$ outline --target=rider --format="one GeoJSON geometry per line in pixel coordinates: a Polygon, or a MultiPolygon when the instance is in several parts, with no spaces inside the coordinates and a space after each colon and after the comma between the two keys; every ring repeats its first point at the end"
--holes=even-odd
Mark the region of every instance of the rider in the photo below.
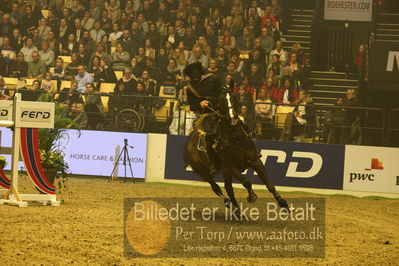
{"type": "MultiPolygon", "coordinates": [[[[187,88],[187,100],[192,111],[198,115],[209,113],[213,111],[219,111],[220,107],[219,104],[221,96],[223,92],[222,88],[222,84],[219,78],[212,73],[206,74],[202,65],[202,63],[192,63],[184,69],[184,74],[190,78],[187,88]]],[[[216,134],[216,126],[210,117],[204,117],[202,124],[203,128],[206,133],[205,141],[206,143],[206,152],[210,165],[210,174],[215,175],[218,171],[216,165],[215,151],[213,145],[216,134]]]]}

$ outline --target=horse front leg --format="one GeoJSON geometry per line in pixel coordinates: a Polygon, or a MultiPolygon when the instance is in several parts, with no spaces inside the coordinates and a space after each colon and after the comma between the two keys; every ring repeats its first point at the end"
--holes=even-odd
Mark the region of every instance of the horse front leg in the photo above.
{"type": "Polygon", "coordinates": [[[275,187],[271,182],[267,174],[264,166],[262,162],[258,157],[255,161],[256,162],[251,162],[252,167],[256,172],[266,186],[270,193],[272,193],[274,197],[278,203],[280,207],[289,210],[289,209],[288,205],[286,201],[277,191],[275,187]]]}
{"type": "Polygon", "coordinates": [[[252,183],[243,175],[237,170],[233,170],[234,176],[246,189],[248,193],[247,201],[250,203],[252,203],[256,202],[257,198],[257,196],[253,190],[252,187],[252,183]]]}
{"type": "Polygon", "coordinates": [[[224,174],[224,179],[225,189],[229,197],[232,204],[237,208],[239,208],[235,197],[233,188],[232,183],[232,177],[229,175],[224,174]]]}

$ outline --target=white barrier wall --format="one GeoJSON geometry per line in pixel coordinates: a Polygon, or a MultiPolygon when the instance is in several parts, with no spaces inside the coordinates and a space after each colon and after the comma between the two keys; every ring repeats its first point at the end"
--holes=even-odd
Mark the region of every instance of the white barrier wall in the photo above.
{"type": "Polygon", "coordinates": [[[165,171],[166,155],[167,139],[167,135],[163,134],[148,134],[147,143],[147,157],[146,176],[145,180],[149,182],[158,182],[164,180],[165,171]]]}

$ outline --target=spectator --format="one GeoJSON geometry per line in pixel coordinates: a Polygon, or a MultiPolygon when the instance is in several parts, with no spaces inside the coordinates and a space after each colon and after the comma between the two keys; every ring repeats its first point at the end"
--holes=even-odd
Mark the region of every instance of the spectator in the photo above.
{"type": "Polygon", "coordinates": [[[100,93],[97,91],[96,92],[93,83],[89,82],[85,85],[84,91],[86,92],[86,100],[84,108],[84,110],[87,114],[87,129],[100,129],[102,128],[103,116],[103,105],[101,99],[100,93]]]}
{"type": "Polygon", "coordinates": [[[301,50],[301,45],[297,42],[292,45],[292,48],[290,54],[296,53],[296,60],[300,65],[303,69],[304,68],[307,66],[307,57],[305,53],[301,50]]]}
{"type": "Polygon", "coordinates": [[[99,22],[100,22],[100,26],[105,32],[105,34],[109,34],[111,32],[112,28],[112,20],[110,18],[108,10],[103,10],[99,22]]]}
{"type": "Polygon", "coordinates": [[[144,70],[139,80],[142,84],[143,82],[144,89],[152,96],[157,96],[159,95],[159,91],[158,82],[150,77],[150,73],[146,70],[144,70]]]}
{"type": "Polygon", "coordinates": [[[206,71],[206,73],[211,73],[215,75],[220,79],[222,80],[225,75],[225,71],[222,70],[217,67],[217,63],[215,59],[211,58],[209,61],[209,66],[206,71]]]}
{"type": "Polygon", "coordinates": [[[92,88],[93,87],[92,83],[94,82],[94,78],[86,71],[86,67],[83,65],[79,65],[78,68],[78,75],[75,76],[75,79],[78,83],[78,91],[83,92],[81,93],[85,92],[86,89],[88,84],[91,84],[92,88]]]}
{"type": "Polygon", "coordinates": [[[97,43],[101,42],[103,36],[107,34],[106,33],[101,27],[100,21],[96,21],[94,24],[94,28],[90,31],[90,37],[95,41],[93,42],[97,43]]]}
{"type": "Polygon", "coordinates": [[[140,80],[137,84],[136,90],[134,94],[133,101],[133,109],[141,113],[144,117],[146,123],[147,129],[150,127],[154,120],[154,118],[151,111],[151,98],[147,97],[150,96],[148,91],[144,89],[144,85],[140,80]]]}
{"type": "Polygon", "coordinates": [[[53,78],[60,80],[64,79],[65,73],[64,66],[64,62],[62,58],[57,58],[56,63],[54,69],[53,78]]]}
{"type": "Polygon", "coordinates": [[[19,53],[24,44],[23,36],[22,35],[20,29],[16,28],[14,30],[13,28],[12,36],[10,40],[10,44],[14,49],[17,52],[15,53],[19,53]]]}
{"type": "Polygon", "coordinates": [[[25,10],[24,15],[22,19],[22,25],[24,25],[25,32],[23,33],[28,34],[32,34],[34,29],[37,27],[38,17],[37,17],[33,14],[32,7],[28,5],[28,6],[25,7],[25,10]]]}
{"type": "Polygon", "coordinates": [[[130,67],[126,67],[128,68],[125,68],[123,77],[119,80],[119,83],[123,82],[125,85],[128,94],[129,92],[131,96],[133,94],[135,93],[137,83],[136,78],[132,73],[132,69],[130,67]]]}
{"type": "Polygon", "coordinates": [[[224,47],[228,50],[234,50],[236,46],[236,40],[234,36],[232,36],[230,29],[226,28],[224,31],[223,38],[224,47]]]}
{"type": "Polygon", "coordinates": [[[112,55],[112,66],[113,70],[118,71],[123,71],[128,65],[130,61],[130,56],[128,52],[124,51],[122,44],[118,43],[116,46],[116,50],[112,55]]]}
{"type": "Polygon", "coordinates": [[[244,27],[243,32],[243,33],[237,40],[236,46],[236,50],[240,51],[243,53],[249,53],[251,49],[252,51],[254,38],[253,34],[248,27],[244,27]]]}
{"type": "Polygon", "coordinates": [[[98,72],[97,70],[95,77],[95,81],[101,82],[112,83],[116,83],[117,81],[116,75],[111,67],[109,67],[107,61],[106,61],[102,59],[100,61],[100,67],[98,72]]]}
{"type": "Polygon", "coordinates": [[[181,73],[176,63],[175,59],[171,58],[170,58],[168,62],[168,64],[166,68],[161,69],[160,80],[160,84],[163,85],[169,85],[176,86],[181,74],[181,73]]]}
{"type": "MultiPolygon", "coordinates": [[[[236,108],[240,108],[244,104],[247,108],[248,115],[249,114],[253,116],[254,114],[254,103],[251,94],[246,91],[247,88],[243,85],[241,85],[240,87],[239,85],[238,93],[234,93],[233,96],[233,97],[235,104],[234,103],[235,108],[236,108]]],[[[238,109],[236,109],[235,112],[238,113],[241,111],[238,109]]]]}
{"type": "Polygon", "coordinates": [[[262,75],[259,71],[258,65],[256,64],[252,64],[251,67],[251,71],[248,78],[250,86],[254,87],[257,91],[263,84],[263,80],[262,75]]]}
{"type": "Polygon", "coordinates": [[[37,101],[39,97],[43,92],[40,88],[41,83],[40,82],[39,80],[34,80],[32,84],[32,87],[29,89],[24,88],[20,90],[22,94],[22,100],[25,101],[37,101]]]}
{"type": "Polygon", "coordinates": [[[86,30],[82,32],[84,33],[83,34],[81,39],[79,43],[84,45],[85,53],[86,54],[90,55],[95,51],[96,45],[96,44],[90,36],[90,35],[89,31],[86,30]]]}
{"type": "Polygon", "coordinates": [[[4,59],[7,64],[13,61],[16,57],[16,53],[15,49],[11,46],[9,37],[5,36],[4,38],[3,36],[3,42],[0,48],[4,59]]]}
{"type": "Polygon", "coordinates": [[[140,43],[137,41],[132,39],[131,34],[129,30],[123,30],[123,35],[121,39],[120,38],[120,42],[123,46],[125,50],[125,51],[129,52],[129,54],[133,56],[136,55],[137,52],[139,47],[140,47],[140,43]]]}
{"type": "Polygon", "coordinates": [[[54,52],[50,49],[49,48],[49,43],[46,41],[42,41],[41,46],[42,49],[39,52],[40,57],[42,61],[46,64],[46,67],[49,67],[54,66],[55,57],[54,52]]]}
{"type": "Polygon", "coordinates": [[[228,57],[226,51],[224,47],[220,47],[218,48],[217,49],[217,53],[215,58],[217,65],[217,67],[222,69],[226,69],[226,68],[228,61],[228,57]]]}
{"type": "Polygon", "coordinates": [[[67,20],[65,18],[61,18],[60,20],[60,24],[58,30],[57,29],[58,34],[58,38],[60,41],[62,43],[66,41],[68,37],[69,33],[69,26],[67,20]]]}
{"type": "Polygon", "coordinates": [[[1,75],[0,77],[0,100],[9,100],[11,98],[10,95],[9,91],[6,85],[5,84],[4,78],[1,75]]]}
{"type": "Polygon", "coordinates": [[[239,109],[238,115],[242,120],[244,124],[248,129],[250,131],[252,131],[254,128],[254,123],[253,114],[251,114],[248,112],[248,108],[246,105],[242,105],[239,109]]]}
{"type": "Polygon", "coordinates": [[[260,39],[262,44],[262,48],[266,49],[265,50],[267,55],[269,55],[274,46],[275,42],[273,37],[270,32],[269,28],[266,27],[262,27],[261,32],[260,39]]]}
{"type": "Polygon", "coordinates": [[[284,50],[282,46],[282,42],[281,40],[277,40],[276,43],[276,49],[275,49],[271,51],[269,56],[269,60],[272,61],[272,57],[274,54],[278,54],[279,55],[279,59],[282,65],[286,65],[288,61],[288,53],[284,50]]]}
{"type": "Polygon", "coordinates": [[[74,79],[72,78],[78,74],[78,65],[79,67],[78,57],[77,53],[72,53],[71,58],[71,63],[68,64],[65,69],[65,77],[69,80],[74,79]]]}
{"type": "Polygon", "coordinates": [[[111,51],[111,49],[112,45],[108,38],[108,35],[104,35],[102,38],[102,41],[98,44],[103,44],[104,48],[104,50],[110,57],[111,51]]]}
{"type": "Polygon", "coordinates": [[[44,76],[44,78],[41,82],[41,86],[40,89],[44,91],[42,92],[48,92],[52,97],[56,92],[56,88],[53,83],[52,80],[52,74],[50,72],[46,72],[44,76]]]}
{"type": "Polygon", "coordinates": [[[94,20],[94,21],[98,21],[100,19],[101,13],[101,9],[100,5],[97,5],[97,1],[95,0],[90,0],[89,7],[90,5],[90,11],[92,16],[94,20]]]}
{"type": "MultiPolygon", "coordinates": [[[[109,4],[106,7],[106,8],[108,12],[110,20],[111,18],[112,23],[115,23],[120,20],[121,16],[121,12],[120,7],[117,1],[118,0],[109,0],[109,4]]],[[[104,11],[103,13],[103,18],[104,16],[104,11]]]]}
{"type": "Polygon", "coordinates": [[[26,77],[28,72],[28,63],[23,59],[25,58],[23,53],[19,53],[17,56],[17,60],[12,62],[11,63],[9,67],[9,75],[12,77],[18,77],[16,78],[26,77]]]}
{"type": "Polygon", "coordinates": [[[83,65],[88,66],[90,62],[90,58],[91,54],[89,54],[86,52],[85,45],[82,43],[80,43],[78,47],[78,54],[77,52],[78,58],[78,63],[83,65]]]}
{"type": "Polygon", "coordinates": [[[53,51],[55,59],[56,58],[57,58],[59,54],[59,41],[55,39],[55,35],[53,31],[50,31],[47,36],[46,42],[47,40],[49,47],[49,49],[53,51]]]}
{"type": "Polygon", "coordinates": [[[76,53],[78,50],[78,44],[76,41],[75,36],[73,33],[69,33],[71,34],[68,34],[68,38],[67,40],[63,42],[62,47],[62,55],[65,56],[70,56],[73,54],[71,53],[76,53]]]}
{"type": "Polygon", "coordinates": [[[297,100],[299,96],[298,93],[297,89],[292,86],[290,79],[285,79],[283,82],[283,87],[279,89],[276,95],[276,99],[278,103],[283,104],[294,104],[297,100]]]}
{"type": "Polygon", "coordinates": [[[113,31],[109,34],[109,41],[114,45],[118,42],[119,38],[121,38],[123,34],[123,32],[121,31],[118,23],[114,23],[112,27],[113,31]]]}
{"type": "Polygon", "coordinates": [[[25,46],[19,51],[24,55],[25,61],[29,63],[32,62],[32,53],[34,52],[38,52],[38,48],[33,45],[33,39],[29,37],[28,36],[25,40],[25,46]]]}
{"type": "Polygon", "coordinates": [[[207,68],[208,66],[208,58],[203,54],[202,49],[198,46],[194,46],[192,55],[190,57],[188,60],[188,64],[191,64],[196,62],[200,62],[204,68],[207,68]]]}
{"type": "Polygon", "coordinates": [[[58,99],[57,97],[57,102],[61,104],[62,108],[63,107],[69,106],[75,103],[82,103],[83,101],[82,97],[78,90],[78,82],[75,80],[73,80],[72,79],[70,88],[63,88],[63,89],[60,93],[58,99]]]}
{"type": "Polygon", "coordinates": [[[96,56],[94,56],[91,61],[91,64],[90,62],[88,69],[87,67],[87,72],[91,74],[94,77],[99,70],[100,68],[100,59],[101,61],[100,57],[96,56]]]}
{"type": "Polygon", "coordinates": [[[81,4],[80,6],[79,0],[73,0],[70,9],[71,13],[71,17],[76,20],[76,18],[82,18],[84,14],[84,8],[81,4]]]}
{"type": "MultiPolygon", "coordinates": [[[[168,59],[169,59],[167,54],[165,48],[160,48],[158,52],[158,54],[155,59],[155,62],[158,67],[159,68],[161,69],[166,67],[168,63],[168,59]]],[[[137,54],[136,57],[139,64],[141,61],[145,62],[145,55],[144,48],[139,48],[138,56],[137,54]]]]}
{"type": "Polygon", "coordinates": [[[263,88],[267,90],[271,100],[272,100],[273,103],[276,103],[277,101],[277,95],[278,89],[276,88],[272,78],[270,77],[268,78],[266,78],[266,84],[262,86],[261,86],[260,90],[261,89],[263,88]]]}
{"type": "Polygon", "coordinates": [[[305,127],[310,128],[311,125],[314,124],[315,112],[312,100],[308,93],[304,90],[299,91],[299,98],[295,103],[300,105],[295,106],[294,112],[288,114],[285,121],[283,131],[280,137],[279,141],[286,141],[291,139],[291,137],[300,135],[304,136],[305,132],[304,133],[305,127]],[[310,126],[306,125],[310,124],[310,126]]]}
{"type": "Polygon", "coordinates": [[[47,38],[48,34],[51,30],[51,29],[47,24],[47,20],[45,18],[41,18],[39,21],[39,25],[38,29],[39,33],[39,36],[41,40],[45,40],[47,38]]]}
{"type": "Polygon", "coordinates": [[[255,111],[256,129],[256,133],[258,137],[262,137],[264,134],[265,129],[268,129],[267,136],[269,137],[273,136],[272,129],[273,129],[273,125],[272,121],[273,121],[274,110],[270,96],[268,92],[265,88],[260,88],[259,91],[257,99],[255,103],[255,111]]]}
{"type": "Polygon", "coordinates": [[[133,57],[130,61],[130,65],[132,72],[132,73],[135,77],[139,77],[142,73],[145,66],[144,64],[138,63],[137,58],[133,57]]]}
{"type": "Polygon", "coordinates": [[[187,60],[186,56],[182,50],[178,48],[177,47],[174,51],[173,57],[176,61],[178,68],[182,73],[187,64],[187,60]]]}
{"type": "Polygon", "coordinates": [[[150,39],[146,39],[144,44],[145,54],[146,57],[149,57],[153,59],[155,58],[156,52],[154,48],[153,49],[151,45],[151,41],[150,39]]]}
{"type": "Polygon", "coordinates": [[[292,53],[290,56],[289,62],[287,66],[289,67],[292,74],[293,79],[297,81],[300,81],[302,78],[302,70],[301,63],[300,65],[297,61],[297,57],[296,53],[292,53]]]}
{"type": "Polygon", "coordinates": [[[270,63],[267,68],[267,71],[273,70],[273,71],[278,79],[282,78],[283,72],[283,67],[279,59],[279,55],[278,54],[274,54],[270,63]]]}
{"type": "Polygon", "coordinates": [[[109,99],[108,105],[110,110],[119,113],[119,111],[128,108],[132,108],[132,103],[133,103],[132,99],[132,95],[128,91],[126,88],[126,84],[122,82],[118,82],[116,86],[113,94],[109,99]]]}
{"type": "Polygon", "coordinates": [[[33,41],[34,46],[38,48],[41,47],[41,43],[43,39],[42,39],[40,35],[38,27],[37,29],[36,27],[33,31],[32,39],[33,41]]]}
{"type": "Polygon", "coordinates": [[[103,43],[98,43],[96,47],[96,52],[92,54],[92,59],[94,56],[98,56],[101,59],[103,59],[109,63],[112,61],[112,57],[105,51],[105,48],[103,43]]]}
{"type": "Polygon", "coordinates": [[[280,79],[280,84],[282,85],[284,84],[284,80],[289,79],[292,85],[292,86],[297,87],[298,83],[296,79],[295,79],[296,77],[292,75],[291,68],[288,66],[284,66],[282,69],[282,76],[279,77],[278,75],[275,77],[280,79]]]}
{"type": "Polygon", "coordinates": [[[69,117],[69,118],[73,120],[73,122],[78,129],[87,129],[88,119],[86,112],[84,110],[84,105],[81,103],[72,103],[71,106],[71,111],[69,117]]]}
{"type": "Polygon", "coordinates": [[[266,63],[264,58],[261,58],[261,54],[259,50],[254,49],[250,55],[250,57],[246,62],[244,66],[244,70],[243,71],[245,75],[249,75],[250,73],[251,67],[254,63],[255,64],[258,66],[258,72],[263,76],[266,71],[267,67],[266,68],[266,63]]]}
{"type": "Polygon", "coordinates": [[[149,31],[146,36],[146,38],[150,40],[151,44],[154,49],[158,49],[160,45],[161,41],[161,34],[158,32],[157,27],[156,25],[152,23],[152,24],[149,25],[149,31]]]}
{"type": "Polygon", "coordinates": [[[94,25],[95,19],[93,19],[90,11],[85,11],[84,16],[82,20],[82,25],[84,29],[90,32],[93,29],[94,25]]]}
{"type": "Polygon", "coordinates": [[[81,19],[77,17],[77,18],[74,19],[74,27],[72,28],[70,33],[73,33],[77,42],[79,43],[82,38],[83,34],[83,33],[85,30],[82,26],[81,19]]]}
{"type": "Polygon", "coordinates": [[[41,79],[44,75],[46,72],[47,67],[44,61],[42,61],[40,57],[39,52],[36,51],[32,53],[32,61],[28,63],[28,77],[32,79],[41,79]]]}

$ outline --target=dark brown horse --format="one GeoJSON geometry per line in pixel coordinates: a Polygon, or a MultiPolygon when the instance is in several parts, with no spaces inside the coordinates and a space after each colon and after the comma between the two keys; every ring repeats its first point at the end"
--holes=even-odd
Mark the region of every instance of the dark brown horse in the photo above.
{"type": "Polygon", "coordinates": [[[287,201],[281,197],[269,179],[263,164],[252,140],[245,131],[243,123],[238,119],[237,123],[232,125],[231,120],[225,116],[221,115],[217,112],[213,112],[203,119],[201,118],[196,122],[194,130],[187,141],[185,149],[185,157],[186,161],[192,168],[195,173],[196,173],[211,185],[212,189],[218,196],[223,198],[226,205],[231,201],[234,206],[239,207],[234,194],[232,184],[233,178],[239,180],[248,191],[247,202],[255,202],[257,197],[252,188],[252,184],[246,177],[241,174],[244,170],[250,168],[254,169],[262,181],[277,201],[280,207],[288,209],[287,201]],[[200,139],[204,132],[201,125],[204,119],[208,119],[210,126],[216,129],[216,137],[215,141],[217,150],[216,157],[219,169],[224,178],[225,189],[230,199],[226,198],[223,193],[210,174],[209,163],[205,151],[199,148],[200,139]]]}

